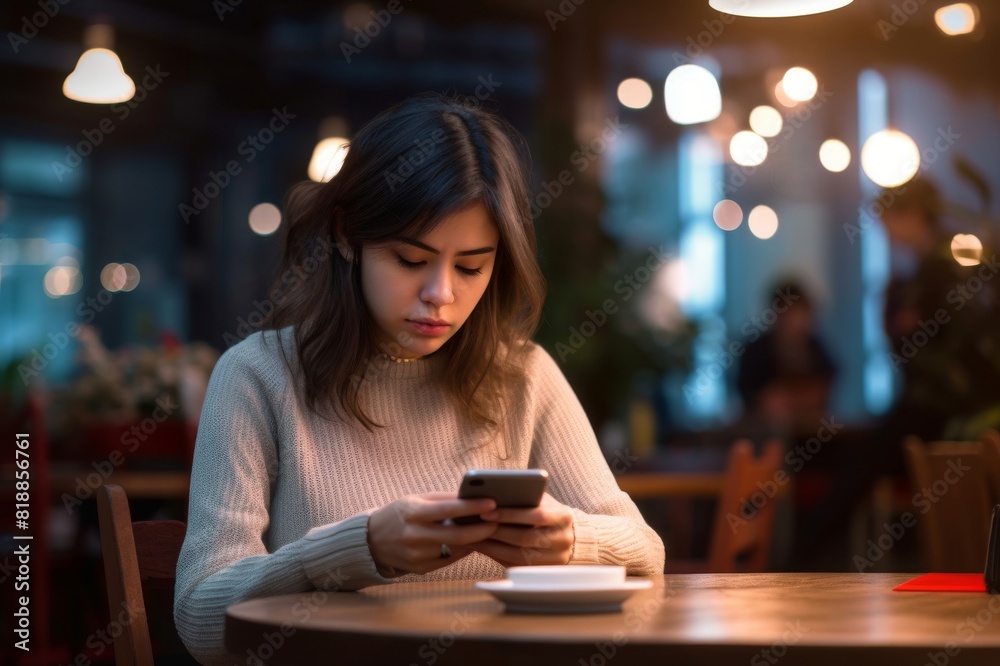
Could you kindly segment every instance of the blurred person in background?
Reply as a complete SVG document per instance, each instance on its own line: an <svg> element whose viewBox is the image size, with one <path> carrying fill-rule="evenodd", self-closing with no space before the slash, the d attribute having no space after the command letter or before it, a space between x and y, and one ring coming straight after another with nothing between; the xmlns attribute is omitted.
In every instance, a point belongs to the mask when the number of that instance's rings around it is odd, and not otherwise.
<svg viewBox="0 0 1000 666"><path fill-rule="evenodd" d="M814 431L819 420L827 414L830 391L838 370L835 363L816 333L813 300L797 281L785 280L769 293L778 295L773 302L776 318L774 324L758 337L747 344L738 369L737 386L743 401L747 419L783 433L794 434Z"/></svg>

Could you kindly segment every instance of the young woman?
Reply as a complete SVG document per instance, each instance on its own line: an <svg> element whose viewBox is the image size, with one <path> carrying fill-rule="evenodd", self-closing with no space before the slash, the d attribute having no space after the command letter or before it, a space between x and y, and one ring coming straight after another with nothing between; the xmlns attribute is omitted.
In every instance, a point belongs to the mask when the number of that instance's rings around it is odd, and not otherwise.
<svg viewBox="0 0 1000 666"><path fill-rule="evenodd" d="M193 468L187 533L177 570L175 617L178 631L191 653L206 665L244 660L222 649L225 606L248 598L313 590L348 590L401 581L504 578L507 565L593 563L625 565L632 575L660 574L664 566L664 545L615 482L582 407L552 357L530 340L537 326L544 295L522 161L523 144L515 130L493 113L427 94L389 108L356 133L340 173L326 184L305 183L289 194L283 267L270 296L273 309L264 328L227 350L214 368L200 422ZM497 509L492 500L458 500L457 490L465 471L476 468L503 469L545 468L550 474L548 493L535 509ZM450 519L480 513L483 523L457 526Z"/></svg>

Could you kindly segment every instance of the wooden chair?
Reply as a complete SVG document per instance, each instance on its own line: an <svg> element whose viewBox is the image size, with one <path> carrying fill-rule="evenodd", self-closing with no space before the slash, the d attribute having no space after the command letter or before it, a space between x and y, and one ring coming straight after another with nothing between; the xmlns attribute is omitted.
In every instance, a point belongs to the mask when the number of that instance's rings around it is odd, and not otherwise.
<svg viewBox="0 0 1000 666"><path fill-rule="evenodd" d="M168 598L172 596L177 563L186 528L182 521L168 520L132 522L126 493L119 485L103 485L97 495L101 537L110 613L113 621L124 612L131 621L122 623L122 630L114 639L116 663L125 666L153 666L153 652L143 591L143 583L147 583L147 589L171 590Z"/></svg>
<svg viewBox="0 0 1000 666"><path fill-rule="evenodd" d="M714 520L708 560L704 562L671 559L668 552L666 568L668 573L689 572L761 572L767 569L771 549L777 500L787 492L788 477L782 471L784 448L779 441L768 441L759 459L754 457L752 444L747 440L739 440L731 448L725 473L720 480L711 475L663 473L622 474L618 478L619 486L635 499L663 498L718 497Z"/></svg>
<svg viewBox="0 0 1000 666"><path fill-rule="evenodd" d="M983 445L979 442L926 442L915 436L909 436L903 441L915 493L912 511L916 519L927 564L933 572L982 572L985 563L991 504Z"/></svg>

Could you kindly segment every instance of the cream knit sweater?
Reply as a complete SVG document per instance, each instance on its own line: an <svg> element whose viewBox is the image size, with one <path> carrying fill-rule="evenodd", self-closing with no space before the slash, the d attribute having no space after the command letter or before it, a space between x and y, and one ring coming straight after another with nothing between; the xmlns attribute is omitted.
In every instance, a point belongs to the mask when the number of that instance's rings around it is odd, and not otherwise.
<svg viewBox="0 0 1000 666"><path fill-rule="evenodd" d="M409 574L389 580L378 574L367 544L368 514L405 495L435 491L457 491L465 470L476 468L510 469L543 468L550 472L548 492L573 509L575 525L574 563L625 564L632 575L655 575L665 569L662 539L646 525L631 499L618 489L582 407L554 360L539 346L531 344L528 388L514 426L516 434L507 456L496 445L476 446L475 436L439 387L444 357L434 356L399 365L380 356L371 361L361 392L369 414L377 422L391 426L371 433L357 425L324 421L307 410L293 384L278 347L281 343L297 371L292 327L283 329L280 344L275 331L256 332L224 353L213 370L201 416L192 473L187 531L178 563L174 612L178 633L194 657L205 665L245 663L246 655L227 654L222 645L225 607L247 598L319 590L354 590L371 585L424 580L504 578L505 568L478 552L426 575Z"/></svg>

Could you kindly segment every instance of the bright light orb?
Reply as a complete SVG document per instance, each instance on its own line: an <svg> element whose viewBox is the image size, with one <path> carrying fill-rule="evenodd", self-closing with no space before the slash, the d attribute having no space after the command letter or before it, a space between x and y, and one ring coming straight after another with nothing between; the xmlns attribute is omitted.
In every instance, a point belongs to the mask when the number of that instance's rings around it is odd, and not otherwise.
<svg viewBox="0 0 1000 666"><path fill-rule="evenodd" d="M739 227L743 218L743 212L739 204L732 200L724 199L716 204L713 210L713 219L719 228L726 231L732 231Z"/></svg>
<svg viewBox="0 0 1000 666"><path fill-rule="evenodd" d="M818 89L818 82L814 74L806 68L800 67L791 67L785 74L781 81L781 86L784 92L789 98L798 102L808 101L814 97Z"/></svg>
<svg viewBox="0 0 1000 666"><path fill-rule="evenodd" d="M823 167L832 172L842 172L849 166L851 159L851 153L849 147L842 141L835 139L828 139L822 143L819 152L819 158Z"/></svg>
<svg viewBox="0 0 1000 666"><path fill-rule="evenodd" d="M887 129L872 134L864 143L861 154L861 166L866 175L875 183L883 187L896 187L909 181L915 176L919 168L919 149L911 137L897 130Z"/></svg>
<svg viewBox="0 0 1000 666"><path fill-rule="evenodd" d="M267 203L260 203L253 207L250 211L248 218L248 222L251 229L257 234L263 236L273 234L280 226L282 217L281 212L275 204Z"/></svg>
<svg viewBox="0 0 1000 666"><path fill-rule="evenodd" d="M742 166L756 166L764 162L768 153L767 141L759 135L751 131L740 131L733 136L730 142L730 155L735 163Z"/></svg>
<svg viewBox="0 0 1000 666"><path fill-rule="evenodd" d="M327 182L338 174L343 165L348 150L349 142L346 138L338 137L322 139L315 148L308 167L308 174L310 179L316 182Z"/></svg>
<svg viewBox="0 0 1000 666"><path fill-rule="evenodd" d="M112 104L129 100L135 95L136 90L133 80L125 74L121 61L113 51L105 48L94 48L86 51L81 55L74 70L64 81L63 92L65 96L76 101L99 104Z"/></svg>
<svg viewBox="0 0 1000 666"><path fill-rule="evenodd" d="M667 115L675 123L684 125L708 122L718 117L722 110L721 94L717 80L710 71L697 65L685 64L676 68L669 73L664 85L664 96Z"/></svg>
<svg viewBox="0 0 1000 666"><path fill-rule="evenodd" d="M618 99L622 105L635 109L642 109L649 105L652 99L653 94L652 89L646 81L638 78L629 78L622 81L619 85L617 91Z"/></svg>
<svg viewBox="0 0 1000 666"><path fill-rule="evenodd" d="M755 237L764 240L771 238L776 232L778 228L778 218L776 212L766 205L758 205L751 210L748 216L748 225L751 232Z"/></svg>
<svg viewBox="0 0 1000 666"><path fill-rule="evenodd" d="M773 137L779 134L783 125L783 118L780 112L773 107L765 105L761 105L752 110L749 117L749 123L752 130L761 136L766 137Z"/></svg>
<svg viewBox="0 0 1000 666"><path fill-rule="evenodd" d="M951 251L956 262L963 266L974 266L981 263L983 251L983 246L981 241L975 235L969 234L957 234L952 238L951 245Z"/></svg>
<svg viewBox="0 0 1000 666"><path fill-rule="evenodd" d="M973 32L979 19L978 7L969 3L957 3L939 8L935 12L935 21L939 29L946 35L952 36L966 34Z"/></svg>

